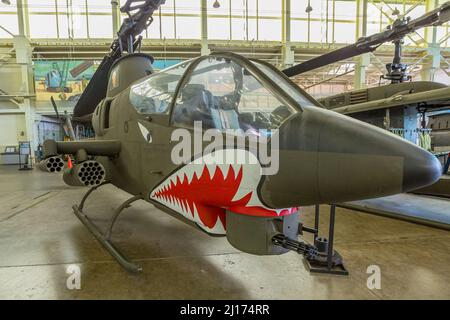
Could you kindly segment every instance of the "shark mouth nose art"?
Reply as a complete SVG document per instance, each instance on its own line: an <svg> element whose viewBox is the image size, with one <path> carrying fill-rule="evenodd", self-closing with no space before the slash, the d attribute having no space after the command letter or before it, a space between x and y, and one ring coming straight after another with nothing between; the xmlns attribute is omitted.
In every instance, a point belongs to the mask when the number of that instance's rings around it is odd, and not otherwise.
<svg viewBox="0 0 450 320"><path fill-rule="evenodd" d="M199 225L203 229L209 233L220 234L226 234L226 210L245 215L268 217L288 215L297 212L297 208L279 209L271 209L262 204L257 193L257 187L261 178L261 166L252 153L246 150L225 149L215 151L214 155L215 159L233 159L236 154L238 159L249 159L242 164L232 163L220 164L213 162L213 154L206 155L183 166L157 186L150 194L150 199L159 203L173 210Z"/></svg>

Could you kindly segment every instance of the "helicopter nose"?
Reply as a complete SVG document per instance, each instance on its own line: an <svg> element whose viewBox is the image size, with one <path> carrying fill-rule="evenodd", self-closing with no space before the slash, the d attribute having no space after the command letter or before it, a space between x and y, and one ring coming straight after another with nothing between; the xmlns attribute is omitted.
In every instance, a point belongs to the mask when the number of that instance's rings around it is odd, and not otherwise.
<svg viewBox="0 0 450 320"><path fill-rule="evenodd" d="M434 183L442 176L442 169L441 164L435 156L428 152L414 145L412 146L415 147L414 153L409 154L409 155L404 166L403 181L403 191L406 192L415 190Z"/></svg>
<svg viewBox="0 0 450 320"><path fill-rule="evenodd" d="M405 140L387 131L340 114L325 109L314 107L305 107L304 111L284 124L279 131L279 171L271 176L266 176L261 188L260 193L266 205L275 208L281 208L322 203L333 203L373 198L410 191L434 183L441 175L441 165L434 155Z"/></svg>

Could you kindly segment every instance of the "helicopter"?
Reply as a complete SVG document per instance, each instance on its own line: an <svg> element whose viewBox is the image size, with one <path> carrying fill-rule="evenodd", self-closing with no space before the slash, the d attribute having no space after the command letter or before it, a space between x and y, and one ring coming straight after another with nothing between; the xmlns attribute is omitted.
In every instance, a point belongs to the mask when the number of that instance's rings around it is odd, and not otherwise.
<svg viewBox="0 0 450 320"><path fill-rule="evenodd" d="M63 180L67 185L89 187L81 202L73 206L74 213L104 247L127 271L136 272L143 270L123 255L111 240L114 225L123 210L138 200L143 200L170 215L212 236L225 236L232 246L244 252L259 255L278 255L292 250L313 260L319 250L313 245L298 240L300 206L356 200L396 194L434 183L441 175L440 163L432 154L390 133L362 122L326 109L275 67L267 63L228 52L218 52L188 60L158 72L152 69L153 58L139 51L142 31L150 25L152 13L164 4L164 0L128 1L120 10L127 14L109 53L103 60L74 109L74 118L91 120L96 139L66 142L51 140L44 141L44 157L39 166L46 172L63 172ZM95 190L108 183L133 195L114 211L106 231L101 231L90 219L83 208L86 200ZM75 160L72 167L66 169L60 155L71 154Z"/></svg>
<svg viewBox="0 0 450 320"><path fill-rule="evenodd" d="M421 28L440 25L450 20L450 2L446 2L439 7L418 18L412 20L408 17L399 17L384 31L366 37L362 37L355 43L306 61L283 70L287 76L292 77L330 64L338 61L374 51L383 43L390 42L394 43L394 56L391 63L386 64L386 74L380 76L380 85L373 87L349 91L318 99L324 107L339 113L349 115L357 119L388 130L392 128L407 128L412 134L417 126L415 122L411 122L411 129L408 125L406 118L418 115L422 115L421 126L422 130L426 128L425 114L428 112L448 109L450 104L450 88L445 84L429 81L412 81L412 77L407 72L407 65L402 62L402 48L405 36ZM416 135L404 136L414 143ZM381 85L382 78L390 82L386 85Z"/></svg>

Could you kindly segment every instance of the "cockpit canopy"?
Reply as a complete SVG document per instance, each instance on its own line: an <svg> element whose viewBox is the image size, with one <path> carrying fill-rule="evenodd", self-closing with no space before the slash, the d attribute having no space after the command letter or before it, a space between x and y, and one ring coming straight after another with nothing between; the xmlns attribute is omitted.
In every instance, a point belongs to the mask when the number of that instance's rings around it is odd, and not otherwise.
<svg viewBox="0 0 450 320"><path fill-rule="evenodd" d="M149 115L154 114L166 114L171 116L171 124L186 127L192 127L195 121L201 121L204 129L214 128L219 130L240 129L244 131L276 129L290 116L301 110L302 106L314 104L300 89L290 82L276 69L262 62L256 61L252 62L237 55L215 54L210 56L193 59L176 65L148 77L131 87L130 94L130 100L138 113Z"/></svg>

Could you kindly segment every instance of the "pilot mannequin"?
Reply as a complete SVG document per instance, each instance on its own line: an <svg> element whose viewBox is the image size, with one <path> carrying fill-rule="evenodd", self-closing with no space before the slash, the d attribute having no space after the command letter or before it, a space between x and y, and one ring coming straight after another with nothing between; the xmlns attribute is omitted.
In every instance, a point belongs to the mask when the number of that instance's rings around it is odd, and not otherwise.
<svg viewBox="0 0 450 320"><path fill-rule="evenodd" d="M206 128L213 128L214 126L211 116L211 107L213 103L213 95L201 84L188 84L181 90L180 97L180 102L177 103L174 109L173 119L175 123L184 124L190 126L196 121L201 121L203 126Z"/></svg>

